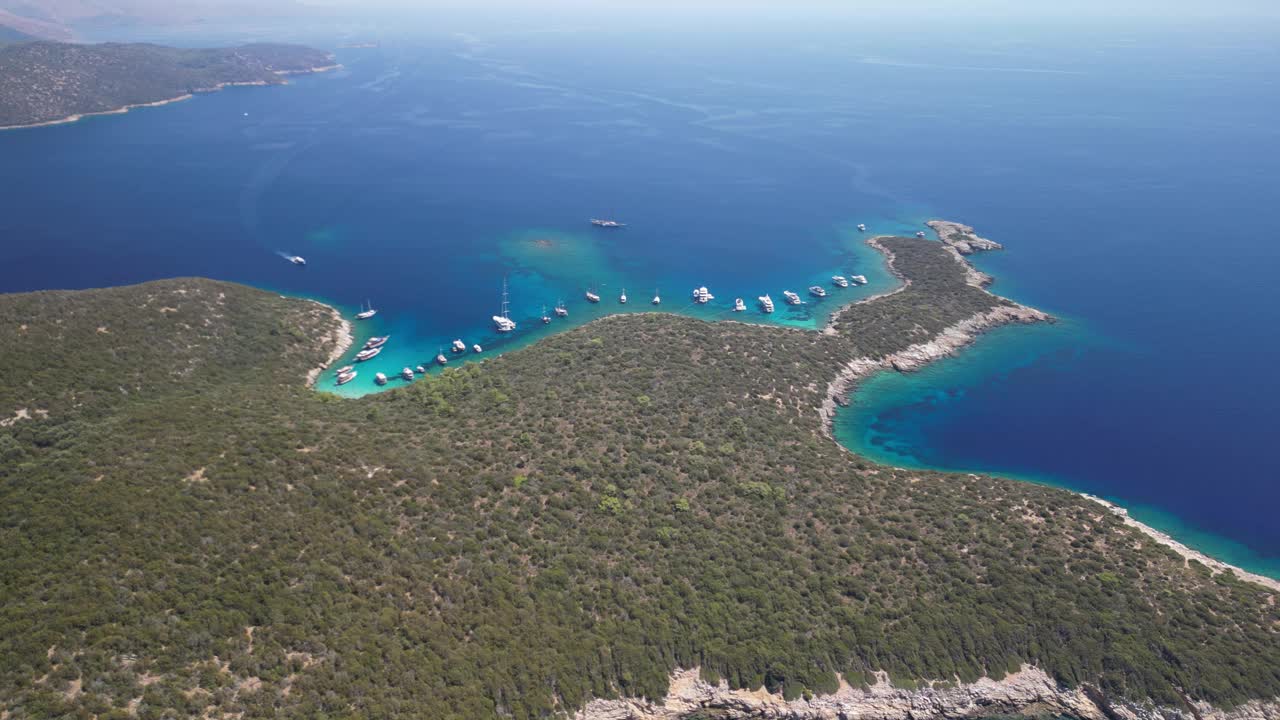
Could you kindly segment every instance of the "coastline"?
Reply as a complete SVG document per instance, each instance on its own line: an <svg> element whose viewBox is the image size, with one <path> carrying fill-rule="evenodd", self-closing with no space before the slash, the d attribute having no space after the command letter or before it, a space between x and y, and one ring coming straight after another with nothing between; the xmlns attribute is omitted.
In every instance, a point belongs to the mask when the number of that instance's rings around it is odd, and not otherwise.
<svg viewBox="0 0 1280 720"><path fill-rule="evenodd" d="M1183 557L1185 565L1189 565L1192 560L1207 566L1213 575L1228 572L1241 580L1254 583L1276 592L1280 592L1280 580L1257 574L1214 558L1202 552L1196 550L1178 541L1168 534L1133 518L1124 507L1091 494L1080 492L1079 495L1102 505L1122 519L1125 525L1136 529Z"/></svg>
<svg viewBox="0 0 1280 720"><path fill-rule="evenodd" d="M331 367L341 359L354 343L354 329L350 321L343 317L338 309L330 305L308 298L307 302L311 302L320 309L329 313L335 324L322 339L325 343L330 343L332 348L328 357L322 364L309 370L306 376L306 384L307 388L313 388L324 371Z"/></svg>
<svg viewBox="0 0 1280 720"><path fill-rule="evenodd" d="M163 106L192 99L197 94L218 92L227 87L246 86L268 86L272 84L264 80L254 81L233 81L221 82L211 87L197 88L191 92L170 98L144 103L128 104L115 109L71 114L62 118L32 123L0 126L0 131L16 130L70 124L89 117L126 114L133 109ZM282 71L272 71L279 75L296 75L328 72L342 67L341 63L332 65L316 67L304 70Z"/></svg>
<svg viewBox="0 0 1280 720"><path fill-rule="evenodd" d="M943 330L927 342L917 344L882 358L861 357L850 360L828 384L825 398L819 411L822 434L850 453L834 436L833 423L837 406L847 404L847 399L863 379L879 371L912 372L936 361L955 355L987 331L1005 325L1055 321L1053 317L1037 309L1001 298L1009 303L972 316ZM1125 508L1087 493L1067 490L1103 505L1123 519L1124 523L1177 553L1188 563L1193 560L1202 563L1214 573L1229 572L1238 578L1280 593L1280 580L1257 574L1210 556L1178 541L1168 534L1133 518ZM1003 248L998 244L977 236L969 226L932 219L926 224L936 232L956 261L965 267L968 283L987 292L992 278L974 267L965 257L974 252ZM834 312L822 332L829 335L838 334L834 326L840 315L850 307L903 291L911 284L895 267L893 253L880 242L888 236L875 236L866 242L884 254L890 271L901 283L897 288L847 305Z"/></svg>

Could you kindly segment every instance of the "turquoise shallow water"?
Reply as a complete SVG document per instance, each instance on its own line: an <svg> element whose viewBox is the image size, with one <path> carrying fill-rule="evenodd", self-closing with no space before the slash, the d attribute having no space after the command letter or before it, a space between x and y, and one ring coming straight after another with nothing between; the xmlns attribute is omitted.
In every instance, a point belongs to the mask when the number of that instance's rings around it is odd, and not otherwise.
<svg viewBox="0 0 1280 720"><path fill-rule="evenodd" d="M179 275L205 275L326 300L352 313L368 298L381 312L358 329L394 339L342 394L370 392L372 374L424 363L456 337L498 353L619 307L615 295L625 286L637 312L659 288L664 308L716 320L732 300L757 297L826 281L836 271L867 274L873 283L791 313L783 305L770 321L815 328L838 300L876 292L892 282L850 226L865 221L873 233L913 230L928 216L962 220L1009 247L978 262L999 279L995 290L1072 320L1054 327L1002 329L957 358L910 377L873 379L841 422L845 442L885 460L947 468L996 470L1059 483L1167 514L1156 523L1191 543L1258 569L1273 568L1280 557L1280 457L1272 451L1280 393L1273 366L1280 355L1280 246L1264 235L1280 157L1279 45L1274 27L1231 24L1066 26L834 23L822 28L736 22L713 33L685 27L615 26L575 17L525 17L497 27L491 19L431 16L227 30L166 31L144 38L192 45L274 38L335 47L346 41L379 40L380 48L336 51L345 69L278 88L238 88L178 104L52 128L0 133L0 182L7 191L0 226L0 291L101 286ZM500 338L490 326L505 275L519 332ZM544 329L537 316L563 297L572 317ZM631 225L619 232L592 231L587 219L610 214ZM687 293L705 283L719 299L713 307L691 308ZM590 307L581 292L594 283L606 302ZM305 270L284 262L278 252L306 255Z"/></svg>

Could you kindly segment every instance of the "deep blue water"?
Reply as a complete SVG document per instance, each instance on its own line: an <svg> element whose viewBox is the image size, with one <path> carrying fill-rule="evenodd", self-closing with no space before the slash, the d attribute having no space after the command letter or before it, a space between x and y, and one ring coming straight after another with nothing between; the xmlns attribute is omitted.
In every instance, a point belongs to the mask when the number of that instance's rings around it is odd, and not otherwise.
<svg viewBox="0 0 1280 720"><path fill-rule="evenodd" d="M1009 249L979 260L1003 292L1068 319L1055 327L1001 330L961 357L914 376L876 378L841 420L840 439L889 462L1017 473L1112 497L1196 545L1258 570L1280 576L1280 463L1270 444L1276 434L1280 251L1270 235L1280 161L1280 47L1274 27L1115 28L990 28L940 34L917 27L735 28L720 34L633 28L525 33L368 22L343 29L265 28L259 34L335 46L342 40L379 40L379 49L337 50L345 70L276 88L235 89L178 104L59 127L1 133L0 291L101 286L179 275L206 275L324 299L351 310L370 297L381 312L362 332L391 332L394 341L344 392L368 392L372 373L426 362L455 336L496 351L535 340L542 307L566 299L574 323L613 310L623 286L639 311L657 287L668 308L720 319L733 297L799 290L838 271L871 276L871 286L832 294L850 300L891 283L852 225L865 221L873 232L904 232L930 216L966 221ZM509 278L516 336L501 339L490 329L504 275ZM839 300L778 313L774 321L814 327ZM249 39L243 33L208 29L175 37L186 44ZM631 224L620 232L593 231L585 220L608 213ZM694 309L687 293L704 283L719 297L713 307ZM284 263L277 251L306 255L305 270ZM587 306L581 291L598 285L605 303Z"/></svg>

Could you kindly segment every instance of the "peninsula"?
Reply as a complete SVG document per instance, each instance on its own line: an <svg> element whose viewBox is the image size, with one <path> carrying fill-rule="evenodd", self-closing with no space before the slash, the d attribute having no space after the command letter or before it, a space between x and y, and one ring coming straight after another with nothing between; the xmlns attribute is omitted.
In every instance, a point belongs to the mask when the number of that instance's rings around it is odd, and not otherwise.
<svg viewBox="0 0 1280 720"><path fill-rule="evenodd" d="M0 360L13 380L0 386L0 533L5 604L0 624L0 708L11 718L61 716L488 718L926 718L1061 714L1085 718L1273 719L1280 711L1280 590L1181 555L1102 505L1072 492L994 477L897 469L851 454L824 435L824 421L863 371L910 367L955 350L991 324L1048 319L992 293L953 243L885 236L874 240L903 282L894 292L845 307L822 333L660 314L614 315L509 353L354 401L308 390L306 379L350 339L337 317L322 305L227 283L184 278L113 289L0 295Z"/></svg>
<svg viewBox="0 0 1280 720"><path fill-rule="evenodd" d="M195 93L211 92L230 85L261 85L284 84L284 75L325 71L337 67L332 53L301 46L278 44L256 44L224 49L183 49L147 44L108 44L88 45L42 41L0 45L0 129L71 122L88 115L124 112L135 107L160 105L189 98Z"/></svg>

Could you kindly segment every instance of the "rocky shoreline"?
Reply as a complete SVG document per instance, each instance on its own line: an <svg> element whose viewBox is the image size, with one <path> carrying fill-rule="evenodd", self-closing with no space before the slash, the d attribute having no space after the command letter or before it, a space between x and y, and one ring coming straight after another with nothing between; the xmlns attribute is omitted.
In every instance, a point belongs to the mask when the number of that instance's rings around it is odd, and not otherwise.
<svg viewBox="0 0 1280 720"><path fill-rule="evenodd" d="M841 678L838 690L833 694L790 700L763 690L731 690L725 681L713 685L700 678L698 669L678 670L671 675L669 692L659 703L638 699L593 700L573 715L574 720L680 720L701 712L720 719L763 718L777 720L914 720L989 717L1003 715L1038 716L1063 715L1084 720L1275 720L1280 717L1280 700L1269 702L1250 702L1229 710L1220 710L1199 702L1184 708L1142 706L1110 701L1098 690L1084 687L1064 688L1040 668L1025 665L1018 671L998 681L984 677L971 684L937 683L915 690L895 688L881 672L875 685L855 689Z"/></svg>
<svg viewBox="0 0 1280 720"><path fill-rule="evenodd" d="M1208 567L1214 575L1227 571L1242 580L1260 585L1273 591L1280 592L1280 580L1256 574L1206 555L1179 542L1167 534L1132 518L1125 508L1098 497L1084 493L1079 493L1084 497L1102 505L1121 518L1125 524L1139 530L1159 543L1171 549L1184 558L1184 562L1197 561Z"/></svg>
<svg viewBox="0 0 1280 720"><path fill-rule="evenodd" d="M985 331L1002 325L1020 323L1052 322L1051 316L1039 310L1005 300L1006 304L972 316L945 329L929 341L917 344L882 358L863 357L852 359L828 385L826 397L820 410L823 435L832 438L831 428L837 406L847 403L847 398L860 380L880 370L913 371L942 358L949 357L973 342ZM967 283L984 290L993 282L990 277L973 267L964 257L966 253L957 246L961 238L970 238L971 242L965 245L969 253L978 250L1003 249L1000 244L974 236L972 227L946 221L932 220L926 224L948 238L944 243L955 258L965 269ZM866 242L885 256L888 268L900 283L896 289L860 300L833 313L823 333L836 334L835 326L841 314L851 307L904 291L911 283L895 267L893 253L882 242L887 236L875 236Z"/></svg>
<svg viewBox="0 0 1280 720"><path fill-rule="evenodd" d="M314 303L332 316L334 323L329 333L322 338L323 342L333 345L330 354L324 363L308 371L306 378L306 385L313 388L323 372L331 367L343 357L354 343L354 336L352 324L344 318L339 310L329 305L315 301L309 301Z"/></svg>

